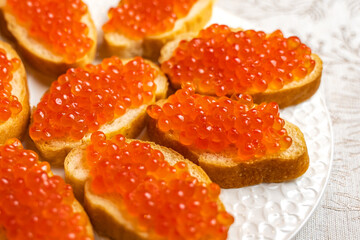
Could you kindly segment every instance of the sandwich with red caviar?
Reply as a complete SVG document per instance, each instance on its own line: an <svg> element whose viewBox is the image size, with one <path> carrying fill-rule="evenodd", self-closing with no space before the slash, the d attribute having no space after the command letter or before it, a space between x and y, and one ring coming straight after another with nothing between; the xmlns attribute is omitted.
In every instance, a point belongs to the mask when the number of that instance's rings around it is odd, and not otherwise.
<svg viewBox="0 0 360 240"><path fill-rule="evenodd" d="M103 27L105 43L111 55L117 55L126 58L130 58L136 56L141 56L157 61L160 54L160 50L165 43L174 39L177 35L188 32L194 31L198 31L204 27L211 17L214 0L155 0L151 1L145 0L121 0L118 6L109 10L109 20Z"/></svg>
<svg viewBox="0 0 360 240"><path fill-rule="evenodd" d="M153 103L158 99L165 97L167 90L167 80L157 66L139 57L131 60L123 61L116 57L103 59L102 64L94 65L90 64L83 68L69 69L67 73L60 76L57 81L53 82L50 88L44 95L32 114L29 134L44 159L56 165L62 165L66 155L73 148L89 141L91 133L100 130L110 137L120 133L130 137L136 137L141 131L145 123L147 106Z"/></svg>
<svg viewBox="0 0 360 240"><path fill-rule="evenodd" d="M257 106L253 102L251 96L243 94L235 95L231 98L225 97L216 98L193 93L193 88L187 87L178 91L167 99L149 107L147 111L151 119L148 125L148 134L152 140L161 145L171 148L180 153L186 158L197 164L207 173L211 180L224 188L237 188L267 182L281 182L297 178L306 172L309 164L309 157L303 134L298 127L282 119L279 114L279 106L275 103L263 103Z"/></svg>
<svg viewBox="0 0 360 240"><path fill-rule="evenodd" d="M91 62L95 56L97 37L96 29L87 7L87 5L80 0L64 0L60 1L56 0L0 0L0 5L6 24L6 28L16 40L21 49L23 54L29 61L32 65L43 72L57 75L66 72L67 68L82 66Z"/></svg>
<svg viewBox="0 0 360 240"><path fill-rule="evenodd" d="M5 240L13 240L34 239L51 240L55 239L62 240L74 239L85 240L90 240L94 239L91 224L83 208L75 198L70 185L66 184L62 178L53 174L47 162L39 162L37 154L32 151L24 149L19 140L15 139L10 139L5 144L0 146L0 239Z"/></svg>
<svg viewBox="0 0 360 240"><path fill-rule="evenodd" d="M30 112L29 101L29 96L26 78L26 74L25 69L19 57L13 48L7 43L0 41L0 144L3 144L9 138L20 138L26 130L28 125Z"/></svg>
<svg viewBox="0 0 360 240"><path fill-rule="evenodd" d="M92 221L94 228L102 235L115 239L162 239L185 240L198 240L202 239L217 240L226 239L228 230L234 219L231 215L226 212L219 198L220 187L212 182L201 168L187 160L173 150L148 142L126 139L122 135L118 135L109 140L103 132L97 132L91 135L91 141L89 145L73 149L65 159L65 173L68 182L74 186L75 195L84 200L84 205Z"/></svg>
<svg viewBox="0 0 360 240"><path fill-rule="evenodd" d="M280 29L268 35L261 31L247 30L247 31L232 29L227 26L214 24L198 33L190 33L179 37L163 47L159 61L162 65L161 69L170 79L172 86L177 89L184 83L192 83L198 93L217 96L230 96L234 93L243 93L250 94L256 103L276 101L281 108L299 103L311 97L318 89L320 82L322 70L322 61L317 55L312 53L310 48L300 41L298 37L293 36L288 38L284 37Z"/></svg>

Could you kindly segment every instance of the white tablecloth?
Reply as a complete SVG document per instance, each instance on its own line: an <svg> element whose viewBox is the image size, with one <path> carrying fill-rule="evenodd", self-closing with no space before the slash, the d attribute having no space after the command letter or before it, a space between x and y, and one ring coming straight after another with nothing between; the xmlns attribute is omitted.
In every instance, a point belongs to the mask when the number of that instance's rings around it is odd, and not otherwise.
<svg viewBox="0 0 360 240"><path fill-rule="evenodd" d="M239 17L250 22L258 30L270 31L281 28L286 36L294 34L298 36L318 54L324 60L324 67L321 90L324 91L326 101L330 112L333 125L335 147L334 152L334 162L329 184L320 205L304 227L294 239L298 240L319 239L360 239L360 0L219 0L216 4Z"/></svg>

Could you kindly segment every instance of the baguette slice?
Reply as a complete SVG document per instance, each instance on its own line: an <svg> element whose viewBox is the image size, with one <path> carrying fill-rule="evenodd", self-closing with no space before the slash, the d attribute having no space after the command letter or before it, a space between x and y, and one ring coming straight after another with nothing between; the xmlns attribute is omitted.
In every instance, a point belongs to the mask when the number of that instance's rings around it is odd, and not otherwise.
<svg viewBox="0 0 360 240"><path fill-rule="evenodd" d="M73 63L66 63L63 56L55 54L40 42L30 37L28 33L27 29L18 24L16 18L11 14L5 10L6 0L0 0L0 10L2 10L3 16L6 22L7 31L15 38L20 48L22 55L27 59L29 63L40 71L49 74L57 76L65 72L68 68L83 66L93 61L96 52L97 40L97 33L96 28L92 19L89 11L83 16L82 21L84 23L88 26L89 31L87 36L93 40L93 44L91 48L82 58L78 59Z"/></svg>
<svg viewBox="0 0 360 240"><path fill-rule="evenodd" d="M149 61L146 61L154 68L158 70L159 74L155 80L156 87L155 97L151 103L144 104L137 108L131 108L127 110L125 114L100 127L99 131L101 131L105 133L107 137L111 137L117 134L121 134L129 138L133 138L140 134L145 124L146 118L146 110L147 106L155 102L156 99L166 98L166 96L168 85L167 79L157 66ZM72 149L90 141L91 133L87 133L80 141L57 140L47 141L36 141L35 145L43 158L51 163L51 164L59 166L63 165L65 157L70 151ZM130 60L124 60L125 63ZM37 109L33 109L34 112Z"/></svg>
<svg viewBox="0 0 360 240"><path fill-rule="evenodd" d="M94 239L93 233L93 229L90 221L87 214L86 214L84 209L80 203L75 199L74 200L72 204L72 208L74 213L84 213L84 215L86 218L87 223L86 227L86 231L91 239ZM2 226L0 226L0 240L8 240L8 238L6 236L6 229ZM50 171L48 174L49 177L54 176L54 174Z"/></svg>
<svg viewBox="0 0 360 240"><path fill-rule="evenodd" d="M198 165L205 171L212 181L216 183L222 188L238 188L263 183L274 183L286 181L297 178L305 173L309 165L309 159L308 152L304 136L298 127L291 123L286 121L284 127L287 131L288 135L292 138L292 143L290 147L284 151L276 154L269 155L256 159L238 162L233 159L233 152L211 153L204 151L198 151L182 144L178 140L172 132L163 133L157 126L157 121L151 118L148 122L147 129L149 138L156 143L173 149L181 154L186 158ZM165 101L159 101L158 105L162 105Z"/></svg>
<svg viewBox="0 0 360 240"><path fill-rule="evenodd" d="M198 0L191 9L186 17L177 20L173 29L160 35L150 36L140 40L134 40L127 37L120 33L114 32L104 33L104 39L105 45L110 55L116 55L125 58L131 58L137 56L142 56L156 62L160 55L161 48L168 42L173 40L177 35L188 32L194 32L198 31L205 26L212 16L212 10L215 0Z"/></svg>
<svg viewBox="0 0 360 240"><path fill-rule="evenodd" d="M254 102L259 104L263 102L275 102L279 104L280 108L282 108L300 103L310 98L316 92L319 87L322 73L322 61L318 55L312 54L312 59L316 61L313 71L304 78L298 81L293 81L287 84L282 88L278 90L268 89L266 91L252 94L250 94L253 98ZM159 59L160 64L170 59L173 55L180 42L183 40L189 41L198 36L198 32L193 32L180 35L174 40L166 44L161 50L161 55ZM215 97L215 92L198 92L205 95L214 95ZM178 89L182 86L174 84L170 81L172 88ZM235 31L240 31L243 29L237 28L231 30Z"/></svg>
<svg viewBox="0 0 360 240"><path fill-rule="evenodd" d="M85 211L81 204L75 199L73 203L72 204L72 208L75 214L76 213L80 213L85 212ZM92 226L90 220L87 218L88 223L86 228L88 235L92 238L90 239L94 239ZM11 240L6 237L6 233L4 228L0 227L0 240Z"/></svg>
<svg viewBox="0 0 360 240"><path fill-rule="evenodd" d="M21 61L19 68L13 73L13 78L10 82L12 86L12 94L17 97L22 106L22 111L18 114L12 117L5 122L0 125L0 144L4 144L7 139L12 138L20 138L24 133L26 131L29 120L30 111L29 102L29 94L27 85L25 69ZM7 59L16 58L20 59L20 58L13 48L8 44L4 42L0 41L0 48L5 50L7 54Z"/></svg>
<svg viewBox="0 0 360 240"><path fill-rule="evenodd" d="M72 150L65 159L65 171L66 181L73 186L75 195L80 202L84 201L84 206L90 217L96 231L102 235L110 237L112 239L127 239L132 240L149 239L146 233L136 231L133 225L127 221L119 210L115 203L101 196L96 195L90 191L89 172L86 161L86 146L82 146ZM210 183L211 181L204 171L198 166L187 160L180 154L170 149L148 142L152 148L162 152L165 160L169 162L172 166L181 161L186 162L190 174L201 182L206 183ZM218 205L221 210L224 210L224 206L220 200L218 200ZM135 140L126 139L130 142Z"/></svg>

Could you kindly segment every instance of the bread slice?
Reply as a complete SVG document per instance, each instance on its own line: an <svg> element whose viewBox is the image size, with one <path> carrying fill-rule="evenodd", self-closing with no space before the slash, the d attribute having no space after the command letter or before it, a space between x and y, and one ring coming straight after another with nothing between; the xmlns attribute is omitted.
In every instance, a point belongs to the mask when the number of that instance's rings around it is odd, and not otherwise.
<svg viewBox="0 0 360 240"><path fill-rule="evenodd" d="M72 202L72 206L74 213L80 213L85 212L85 211L81 204L75 199L73 203ZM91 238L92 239L94 238L93 233L93 231L91 223L89 219L88 218L87 214L84 215L87 217L87 221L88 223L86 227L86 230L88 234ZM0 227L0 240L11 240L6 237L6 230L2 227Z"/></svg>
<svg viewBox="0 0 360 240"><path fill-rule="evenodd" d="M298 81L293 81L289 83L285 84L283 88L278 90L267 89L266 91L257 93L251 94L253 98L254 102L259 104L263 102L277 102L281 108L282 108L300 103L310 98L316 92L319 87L322 73L322 61L318 55L312 53L312 59L316 61L313 71L304 78ZM180 35L174 40L166 44L161 50L161 55L158 62L162 63L170 59L181 41L184 40L189 41L194 38L199 34L197 33L193 32ZM206 95L214 95L215 97L215 92L198 92ZM172 87L178 89L182 86L175 84L171 83ZM243 29L238 28L232 30L235 32Z"/></svg>
<svg viewBox="0 0 360 240"><path fill-rule="evenodd" d="M133 138L140 134L145 124L146 116L147 116L146 111L147 106L154 103L156 99L165 98L167 92L168 84L167 79L157 66L150 62L146 61L151 64L153 68L157 69L159 73L155 81L157 87L153 101L147 104L144 104L137 108L131 108L127 110L125 114L100 127L99 131L101 131L105 133L107 137L111 137L117 134L121 134L129 138ZM42 141L36 141L35 144L41 156L52 164L59 166L63 165L64 160L66 156L70 151L72 149L90 141L91 133L87 133L81 141L75 141L60 139L62 140ZM130 60L124 60L125 63Z"/></svg>
<svg viewBox="0 0 360 240"><path fill-rule="evenodd" d="M173 133L169 132L165 133L158 129L156 120L150 119L147 126L148 135L150 139L158 144L174 149L185 157L201 167L205 171L212 181L216 183L223 188L238 188L263 183L281 182L290 180L298 177L305 173L309 165L309 158L306 143L303 134L298 127L291 123L286 121L284 128L286 129L288 134L292 139L292 145L286 150L276 154L269 155L256 159L244 161L235 161L232 156L234 152L211 153L203 151L198 151L190 148L180 143Z"/></svg>
<svg viewBox="0 0 360 240"><path fill-rule="evenodd" d="M82 21L84 23L88 26L89 31L87 36L93 40L93 44L90 50L82 58L78 59L73 63L66 63L63 56L55 54L47 48L40 42L30 37L28 33L27 29L18 24L15 17L11 14L5 10L6 0L0 0L0 8L3 12L3 16L6 22L7 29L16 40L20 48L22 54L27 60L31 65L35 67L42 72L53 75L59 75L65 72L68 68L83 66L89 63L94 59L96 51L97 41L97 33L96 28L89 12L83 16Z"/></svg>
<svg viewBox="0 0 360 240"><path fill-rule="evenodd" d="M193 6L186 17L177 20L173 29L160 35L150 36L140 40L133 40L120 33L114 32L104 33L104 39L105 45L110 55L117 55L123 58L131 58L137 56L142 56L157 62L160 55L160 50L166 43L174 39L177 35L188 32L193 32L198 31L205 26L212 16L212 10L215 0L198 0Z"/></svg>
<svg viewBox="0 0 360 240"><path fill-rule="evenodd" d="M84 206L90 217L96 231L102 235L110 237L112 239L129 239L133 240L148 239L148 235L143 232L137 232L132 224L127 221L119 210L115 203L101 196L96 195L91 192L89 184L89 170L86 163L86 146L82 146L71 151L66 158L65 163L65 174L67 182L72 185L76 196L80 202L84 200ZM211 182L209 178L201 168L187 160L180 154L170 149L148 142L152 148L162 152L166 161L171 165L175 165L177 162L182 161L187 163L189 173L203 183L209 183ZM221 210L224 210L224 206L219 199L218 205ZM135 140L127 139L128 143Z"/></svg>
<svg viewBox="0 0 360 240"><path fill-rule="evenodd" d="M80 203L74 197L74 200L72 204L72 208L74 213L84 213L84 215L86 218L87 223L86 227L86 231L91 239L94 239L93 230L92 226L87 214L86 214L84 209ZM8 240L8 238L6 236L6 229L2 226L0 226L0 240ZM54 175L51 171L47 174L50 176L54 176ZM4 143L0 143L0 145L2 144Z"/></svg>
<svg viewBox="0 0 360 240"><path fill-rule="evenodd" d="M24 133L26 131L29 120L30 111L29 102L29 94L27 85L25 69L21 61L20 67L13 73L13 78L10 82L12 87L12 94L17 97L22 106L22 111L18 114L12 117L5 122L0 124L0 144L4 144L7 139L12 138L20 138ZM7 54L8 59L16 58L20 59L20 58L13 48L8 44L4 42L0 41L0 48L5 50Z"/></svg>

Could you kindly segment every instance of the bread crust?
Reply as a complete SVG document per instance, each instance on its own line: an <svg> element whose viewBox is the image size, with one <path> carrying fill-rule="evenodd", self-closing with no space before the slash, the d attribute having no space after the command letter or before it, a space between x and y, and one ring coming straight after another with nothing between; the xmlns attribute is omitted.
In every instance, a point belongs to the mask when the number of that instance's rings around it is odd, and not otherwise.
<svg viewBox="0 0 360 240"><path fill-rule="evenodd" d="M89 185L89 172L85 157L86 145L78 148L73 149L66 158L65 163L65 175L68 183L73 186L75 196L78 198L80 202L84 201L84 206L88 213L97 232L103 235L111 237L111 239L121 239L138 240L147 239L147 234L136 231L134 227L125 220L115 203L103 197L98 196L91 192ZM165 160L174 165L179 161L185 161L188 166L189 173L200 181L206 183L210 183L211 181L204 171L198 166L187 160L181 155L173 150L157 145L152 142L148 142L154 150L155 149L159 150L164 154ZM224 206L219 199L219 209L224 210ZM135 140L127 139L128 143Z"/></svg>
<svg viewBox="0 0 360 240"><path fill-rule="evenodd" d="M100 197L94 194L90 191L89 184L86 184L85 189L85 198L84 205L88 212L91 217L92 223L96 230L99 235L106 236L111 236L111 239L142 240L147 239L145 234L142 234L128 227L127 225L120 221L118 221L119 218L123 220L123 217L119 211L116 205L110 201ZM112 214L108 214L111 210Z"/></svg>
<svg viewBox="0 0 360 240"><path fill-rule="evenodd" d="M99 130L104 132L107 137L111 137L117 134L122 134L129 138L134 138L139 135L143 128L145 124L146 116L146 109L147 105L143 105L136 109L130 109L122 116L114 120L110 123L102 126ZM86 134L83 139L79 141L65 140L38 141L34 141L35 145L43 159L49 162L55 166L62 166L64 162L65 157L72 149L80 146L85 144L89 142L91 134Z"/></svg>
<svg viewBox="0 0 360 240"><path fill-rule="evenodd" d="M22 106L22 111L18 114L10 118L5 122L0 125L0 144L4 144L8 138L21 138L26 131L29 120L30 111L29 102L29 95L26 77L25 69L21 61L19 68L13 74L13 78L10 83L12 87L12 94L17 97ZM0 41L0 48L5 50L9 59L14 58L20 58L14 49L8 44L4 42Z"/></svg>
<svg viewBox="0 0 360 240"><path fill-rule="evenodd" d="M123 58L129 58L137 56L142 56L156 62L160 55L161 48L168 42L173 40L177 35L188 32L194 32L198 31L205 26L212 16L212 10L215 0L199 0L192 8L187 16L176 21L174 28L172 30L160 35L146 37L140 40L132 40L121 34L113 32L104 34L104 43L109 55L117 55Z"/></svg>
<svg viewBox="0 0 360 240"><path fill-rule="evenodd" d="M155 96L152 102L143 105L135 109L128 109L125 114L100 127L99 131L103 131L108 138L118 134L121 134L129 138L134 138L140 134L146 124L146 120L147 116L146 111L147 106L153 104L156 99L160 99L165 97L167 92L168 84L167 80L165 76L156 65L148 61L147 62L160 73L159 74L155 81L157 87ZM87 133L81 141L63 140L65 139L46 141L34 141L35 145L43 159L50 162L52 165L61 166L64 164L64 159L71 149L89 143L91 134ZM131 60L128 59L122 61L125 63Z"/></svg>
<svg viewBox="0 0 360 240"><path fill-rule="evenodd" d="M267 89L265 92L259 93L251 94L255 103L270 102L274 102L278 103L280 108L284 108L290 106L298 104L308 99L315 94L318 89L320 85L322 73L323 64L321 59L317 54L312 54L312 59L315 60L315 66L312 72L305 77L301 80L292 82L285 85L282 89L276 90Z"/></svg>
<svg viewBox="0 0 360 240"><path fill-rule="evenodd" d="M2 5L0 1L0 7L2 11L4 18L6 22L6 29L5 31L9 33L13 36L17 43L21 52L22 56L24 56L29 63L40 71L48 74L56 76L66 72L67 69L72 68L83 66L91 62L95 57L96 50L97 44L97 34L95 25L91 17L90 12L88 12L83 16L82 21L88 26L89 30L88 36L93 40L93 44L91 48L86 55L72 63L66 63L63 56L57 55L52 52L42 45L43 44L32 38L28 36L28 31L17 23L16 19L13 15L9 13L4 10L5 6L5 1Z"/></svg>
<svg viewBox="0 0 360 240"><path fill-rule="evenodd" d="M158 129L156 125L156 120L150 118L147 128L149 138L158 144L171 148L183 155L186 158L198 165L207 173L211 180L223 188L238 188L263 183L281 182L290 180L298 177L305 173L309 165L309 158L307 148L303 134L298 127L293 124L286 121L285 128L290 136L293 140L292 145L286 150L277 154L270 155L248 161L235 162L231 156L234 153L222 153L216 154L197 151L181 144L172 133L165 133Z"/></svg>
<svg viewBox="0 0 360 240"><path fill-rule="evenodd" d="M285 85L282 89L276 90L268 89L263 92L249 94L252 96L255 103L259 104L263 102L274 102L278 103L280 108L284 108L290 106L295 105L304 101L310 98L318 89L320 85L322 73L323 64L321 58L315 54L310 55L314 61L315 59L315 66L312 72L302 79L298 81L294 81ZM188 41L192 39L199 34L193 32L180 35L174 40L166 44L161 50L161 55L159 59L160 64L170 59L180 42L180 41L184 40ZM200 90L200 94L216 96L215 92L201 92ZM174 84L170 81L171 86L176 89L181 88L180 84ZM234 31L238 31L243 29L231 29Z"/></svg>

